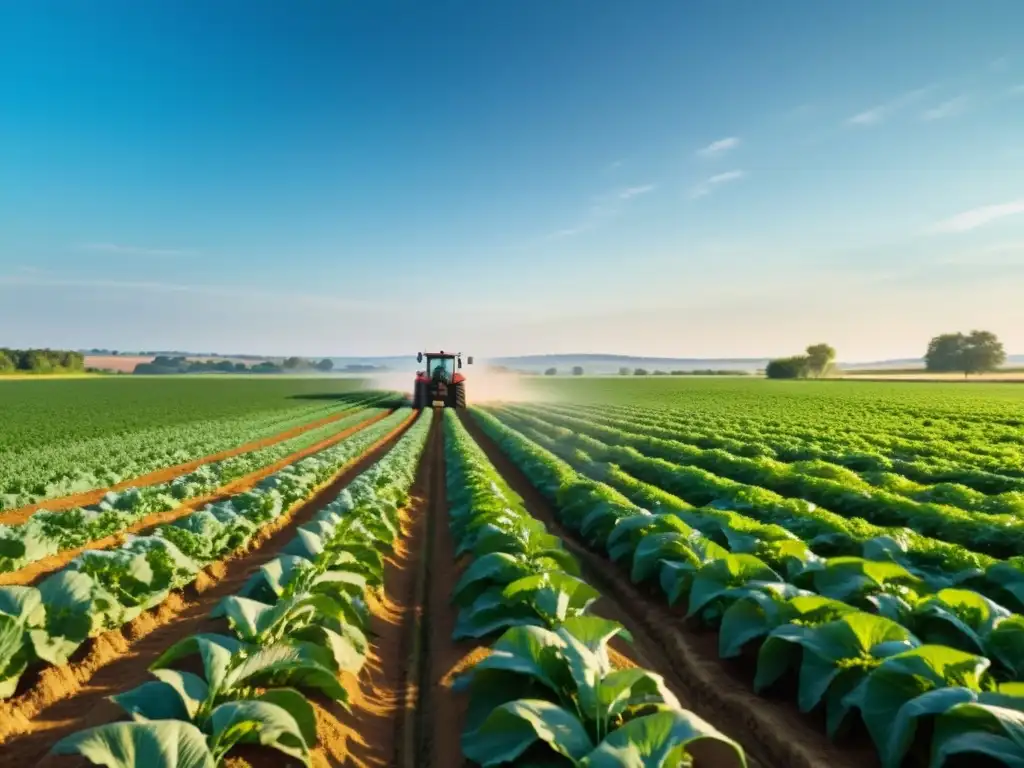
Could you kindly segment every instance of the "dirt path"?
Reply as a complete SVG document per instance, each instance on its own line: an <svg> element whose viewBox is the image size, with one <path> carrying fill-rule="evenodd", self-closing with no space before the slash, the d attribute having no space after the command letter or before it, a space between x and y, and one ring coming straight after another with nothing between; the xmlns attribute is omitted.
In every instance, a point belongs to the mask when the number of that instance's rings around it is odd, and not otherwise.
<svg viewBox="0 0 1024 768"><path fill-rule="evenodd" d="M57 739L80 729L121 718L121 710L105 698L115 692L124 691L151 679L146 668L159 654L179 640L216 625L208 615L223 597L237 592L254 572L274 557L292 538L296 528L309 521L335 497L353 478L385 455L416 418L416 413L342 469L305 502L260 531L244 552L210 566L193 585L173 595L163 605L143 615L120 630L109 632L89 642L76 663L63 667L48 667L31 680L24 693L0 705L0 767L36 766Z"/></svg>
<svg viewBox="0 0 1024 768"><path fill-rule="evenodd" d="M391 409L386 412L372 417L301 450L294 452L274 463L235 480L207 495L191 499L174 509L150 515L117 533L88 543L80 547L62 552L30 564L16 571L0 574L0 586L15 585L34 585L52 573L64 567L84 551L108 549L123 543L132 534L145 533L159 525L168 524L209 504L216 503L254 488L263 479L308 456L326 449L392 414L395 409Z"/></svg>
<svg viewBox="0 0 1024 768"><path fill-rule="evenodd" d="M386 768L416 764L415 709L419 676L420 644L419 635L423 620L424 565L427 548L428 517L433 495L433 468L436 463L440 418L428 410L423 417L434 419L410 495L411 503L402 515L403 535L393 556L387 559L383 593L371 601L371 632L373 655L357 682L345 685L351 695L352 715L342 718L350 737L346 762L329 761L334 765L357 766L361 768Z"/></svg>
<svg viewBox="0 0 1024 768"><path fill-rule="evenodd" d="M637 663L663 675L682 704L743 745L751 764L774 768L867 768L878 764L875 751L867 743L845 748L830 743L814 718L801 715L791 701L766 699L753 693L749 680L717 655L717 633L692 631L670 607L632 585L627 573L603 556L594 552L559 524L552 507L470 416L460 412L464 425L511 487L522 497L529 511L563 539L568 549L580 560L584 577L605 596L595 609L598 613L621 621L634 636Z"/></svg>
<svg viewBox="0 0 1024 768"><path fill-rule="evenodd" d="M429 523L429 546L426 573L428 588L425 596L428 621L423 637L424 662L422 668L418 726L419 762L406 763L402 768L411 768L415 765L426 765L432 768L456 768L466 764L462 755L460 738L464 728L468 698L465 694L457 694L450 688L456 676L486 654L487 644L476 640L456 641L452 639L458 612L451 600L455 585L470 561L467 556L455 559L455 543L450 531L448 508L443 429L439 429L437 437L437 459L432 467L432 487Z"/></svg>
<svg viewBox="0 0 1024 768"><path fill-rule="evenodd" d="M346 727L352 733L347 762L331 764L376 768L456 768L463 763L459 739L465 708L448 688L449 673L478 645L451 642L456 614L449 601L456 578L454 548L447 524L443 419L436 413L420 465L406 522L408 535L387 568L384 598L373 608L374 662L360 680L360 693L353 700L353 714Z"/></svg>
<svg viewBox="0 0 1024 768"><path fill-rule="evenodd" d="M70 495L49 499L0 513L0 524L15 525L23 523L36 512L42 510L56 511L98 504L107 493L133 487L143 487L168 482L195 469L204 464L219 461L269 446L298 436L308 431L351 416L357 409L347 409L341 412L306 423L278 433L184 463L162 468L153 472L123 481L114 485Z"/></svg>

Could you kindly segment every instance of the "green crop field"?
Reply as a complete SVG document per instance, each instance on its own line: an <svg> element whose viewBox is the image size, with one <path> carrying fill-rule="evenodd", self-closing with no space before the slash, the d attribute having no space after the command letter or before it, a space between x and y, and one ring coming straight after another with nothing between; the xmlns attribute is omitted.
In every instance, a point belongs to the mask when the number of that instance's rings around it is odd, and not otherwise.
<svg viewBox="0 0 1024 768"><path fill-rule="evenodd" d="M343 379L137 378L62 379L0 381L0 510L115 483L171 465L196 459L330 415L360 393L361 382Z"/></svg>
<svg viewBox="0 0 1024 768"><path fill-rule="evenodd" d="M0 520L0 754L14 764L36 765L49 752L79 754L98 764L171 768L184 753L201 768L265 764L253 752L275 750L282 765L411 764L631 766L901 768L1024 763L1024 386L682 377L524 379L516 401L472 401L468 410L415 413L396 396L333 380L150 380L15 383L27 396L2 405L19 438L7 434L2 479L11 506L49 498L50 510L12 509ZM102 486L162 468L167 470L106 494ZM214 446L237 447L237 455L213 460ZM187 469L166 468L188 456L199 461Z"/></svg>

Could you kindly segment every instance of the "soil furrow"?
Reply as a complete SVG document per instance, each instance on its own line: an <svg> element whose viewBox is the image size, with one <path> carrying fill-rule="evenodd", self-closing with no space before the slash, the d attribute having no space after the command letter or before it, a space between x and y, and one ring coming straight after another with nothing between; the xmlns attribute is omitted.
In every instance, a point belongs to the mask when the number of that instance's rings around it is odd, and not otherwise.
<svg viewBox="0 0 1024 768"><path fill-rule="evenodd" d="M436 487L434 467L437 462L441 419L427 410L422 417L434 419L410 495L410 504L402 515L403 535L393 555L387 559L383 593L370 599L372 656L358 680L345 681L351 698L352 713L339 718L349 735L345 761L339 761L336 753L327 755L329 764L375 768L418 765L414 720L421 654L420 632L424 616L422 595L426 573L425 556L427 549L428 517Z"/></svg>
<svg viewBox="0 0 1024 768"><path fill-rule="evenodd" d="M395 409L391 409L386 412L369 418L313 445L295 452L254 472L230 482L210 494L189 500L174 509L149 515L117 533L37 561L15 571L0 574L0 586L15 585L34 585L52 573L64 567L84 551L109 549L122 543L132 534L144 534L159 525L168 524L209 504L217 503L253 488L265 478L302 459L326 449L392 414Z"/></svg>
<svg viewBox="0 0 1024 768"><path fill-rule="evenodd" d="M37 765L57 739L80 729L121 718L121 710L106 698L113 693L128 690L150 679L147 668L158 655L179 640L216 625L208 615L222 598L238 591L255 571L274 557L291 540L297 527L307 522L335 498L351 480L385 455L414 421L416 413L342 469L305 502L262 529L244 551L208 567L194 584L175 594L161 606L141 616L123 628L94 638L81 653L80 660L65 667L44 668L25 693L0 705L0 767Z"/></svg>
<svg viewBox="0 0 1024 768"><path fill-rule="evenodd" d="M23 523L36 512L41 510L56 511L99 504L107 493L135 487L139 488L167 482L192 471L205 464L219 461L270 446L298 436L311 430L351 416L355 409L342 411L257 440L250 441L232 448L179 464L162 468L146 474L124 480L114 485L45 500L13 509L0 512L0 524L15 525Z"/></svg>
<svg viewBox="0 0 1024 768"><path fill-rule="evenodd" d="M432 468L433 481L429 514L430 543L427 570L426 616L430 617L424 633L424 648L417 722L419 761L405 766L424 765L433 768L457 768L466 762L462 755L460 740L466 717L467 697L450 689L455 677L485 655L487 651L486 643L476 640L455 641L452 637L458 613L451 600L455 585L469 560L467 555L456 562L455 547L449 523L443 422L437 434L437 458Z"/></svg>
<svg viewBox="0 0 1024 768"><path fill-rule="evenodd" d="M872 749L843 749L829 742L822 731L788 701L772 700L755 695L736 669L717 656L717 633L693 631L671 609L637 588L621 568L588 548L575 534L562 527L551 505L467 413L459 413L464 425L514 491L520 495L529 511L563 539L568 549L579 559L585 579L605 595L594 611L622 622L634 636L637 663L662 675L685 706L743 745L752 766L757 764L781 768L862 768L878 763Z"/></svg>

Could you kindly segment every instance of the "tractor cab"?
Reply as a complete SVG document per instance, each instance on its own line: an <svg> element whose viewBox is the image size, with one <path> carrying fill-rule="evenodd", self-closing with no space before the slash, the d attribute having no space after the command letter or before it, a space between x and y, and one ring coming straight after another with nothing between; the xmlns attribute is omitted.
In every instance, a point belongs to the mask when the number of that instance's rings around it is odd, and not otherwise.
<svg viewBox="0 0 1024 768"><path fill-rule="evenodd" d="M416 359L420 364L427 360L424 369L417 371L413 396L413 408L421 408L437 405L444 407L466 407L465 390L465 378L460 371L462 367L462 353L446 353L442 350L438 352L419 352ZM473 364L473 359L471 355L467 359L467 364Z"/></svg>

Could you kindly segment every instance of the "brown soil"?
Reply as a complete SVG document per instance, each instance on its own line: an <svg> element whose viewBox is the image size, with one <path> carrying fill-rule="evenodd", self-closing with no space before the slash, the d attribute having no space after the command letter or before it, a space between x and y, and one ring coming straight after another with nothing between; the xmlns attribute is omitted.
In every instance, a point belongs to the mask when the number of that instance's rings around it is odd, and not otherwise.
<svg viewBox="0 0 1024 768"><path fill-rule="evenodd" d="M661 674L683 705L738 742L746 749L749 764L775 768L865 768L879 764L874 750L868 745L847 749L831 744L813 718L802 716L791 702L770 701L751 692L749 679L742 679L727 662L718 658L716 633L693 633L669 607L647 595L631 583L628 575L601 555L594 552L559 524L552 507L516 466L479 427L472 418L460 412L464 425L514 491L521 496L529 511L560 537L581 564L584 577L604 595L595 611L622 622L635 638L636 660L645 667Z"/></svg>
<svg viewBox="0 0 1024 768"><path fill-rule="evenodd" d="M418 741L420 762L406 762L404 768L411 768L415 765L428 765L434 768L456 768L464 764L460 741L466 717L467 697L452 691L452 684L460 672L474 664L487 653L487 648L478 640L454 641L452 637L457 617L457 609L451 602L454 587L467 564L465 556L457 563L455 556L455 544L450 532L446 486L446 469L443 424L439 424L436 437L436 458L431 467L431 501L429 511L429 545L426 569L427 588L425 609L430 621L423 634L423 662L421 678L420 712Z"/></svg>
<svg viewBox="0 0 1024 768"><path fill-rule="evenodd" d="M55 511L98 504L108 492L135 487L142 487L165 483L190 472L204 464L222 460L269 446L298 436L310 430L352 416L356 409L348 409L254 441L184 463L159 469L153 472L123 481L114 485L70 495L49 499L0 513L0 524L13 525L24 523L34 513L41 510Z"/></svg>
<svg viewBox="0 0 1024 768"><path fill-rule="evenodd" d="M422 616L422 601L419 597L430 491L429 470L435 457L433 436L437 431L438 421L435 417L410 496L410 506L401 515L402 536L392 556L386 560L383 590L370 596L372 655L359 679L345 685L351 696L352 713L341 719L350 735L345 765L373 768L403 765L403 758L416 748L410 739L413 729L406 727L416 698L418 650L417 635Z"/></svg>
<svg viewBox="0 0 1024 768"><path fill-rule="evenodd" d="M418 414L414 411L402 424L345 467L304 502L259 531L246 550L208 567L192 586L172 595L166 602L117 631L108 632L90 641L78 655L79 660L64 667L48 667L28 682L22 693L0 705L0 766L37 766L53 743L69 733L121 718L121 711L105 697L129 689L149 680L148 667L158 655L177 641L199 632L215 630L219 627L208 615L222 598L238 591L250 576L273 557L292 538L297 527L311 520L356 476L382 457L409 427Z"/></svg>
<svg viewBox="0 0 1024 768"><path fill-rule="evenodd" d="M141 363L149 363L156 359L152 356L126 355L86 355L84 359L84 367L125 373L132 373L137 365Z"/></svg>
<svg viewBox="0 0 1024 768"><path fill-rule="evenodd" d="M85 550L100 550L115 547L125 542L130 534L144 533L157 526L170 523L209 504L216 503L254 488L262 480L287 466L315 453L322 451L392 414L394 409L367 419L302 450L294 452L274 463L233 481L208 495L191 499L174 509L147 516L125 529L113 535L89 542L81 547L65 551L30 564L19 570L0 574L0 586L36 584L50 574L64 567Z"/></svg>

